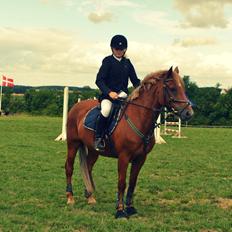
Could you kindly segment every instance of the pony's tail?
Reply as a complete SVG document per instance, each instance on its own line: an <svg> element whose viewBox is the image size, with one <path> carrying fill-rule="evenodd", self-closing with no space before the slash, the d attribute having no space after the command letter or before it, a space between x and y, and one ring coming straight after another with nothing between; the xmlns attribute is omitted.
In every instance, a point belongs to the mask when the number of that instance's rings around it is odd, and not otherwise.
<svg viewBox="0 0 232 232"><path fill-rule="evenodd" d="M89 174L89 172L87 162L88 149L87 148L85 145L81 144L81 146L79 148L79 158L80 168L82 176L86 189L89 194L93 193L94 190L94 186Z"/></svg>

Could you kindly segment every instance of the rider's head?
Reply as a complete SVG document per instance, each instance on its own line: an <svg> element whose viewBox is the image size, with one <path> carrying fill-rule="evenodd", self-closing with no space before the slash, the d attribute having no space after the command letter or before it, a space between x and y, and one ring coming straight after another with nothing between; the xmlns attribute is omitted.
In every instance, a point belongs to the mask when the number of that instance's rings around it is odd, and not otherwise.
<svg viewBox="0 0 232 232"><path fill-rule="evenodd" d="M127 41L126 37L122 35L116 35L112 37L110 45L113 53L116 57L120 58L124 56L126 52L128 44Z"/></svg>

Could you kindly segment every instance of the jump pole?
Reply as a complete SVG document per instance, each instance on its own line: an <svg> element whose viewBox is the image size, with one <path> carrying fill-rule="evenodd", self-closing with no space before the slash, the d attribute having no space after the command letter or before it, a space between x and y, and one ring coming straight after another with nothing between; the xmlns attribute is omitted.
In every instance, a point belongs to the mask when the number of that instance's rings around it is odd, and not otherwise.
<svg viewBox="0 0 232 232"><path fill-rule="evenodd" d="M54 140L57 141L65 141L67 137L66 134L67 131L66 130L67 119L68 111L68 87L65 87L64 90L63 108L63 114L62 129L62 133Z"/></svg>
<svg viewBox="0 0 232 232"><path fill-rule="evenodd" d="M166 112L165 113L164 129L164 135L173 135L172 138L187 138L186 136L182 136L181 133L181 120L179 116L178 118L178 123L177 121L175 122L168 122L167 120L167 116L168 116ZM169 126L178 126L178 129L171 129L166 127Z"/></svg>
<svg viewBox="0 0 232 232"><path fill-rule="evenodd" d="M163 144L167 142L161 137L160 132L160 127L156 127L155 130L155 134L156 144ZM161 117L160 114L157 120L157 124L159 124L159 126L161 121Z"/></svg>

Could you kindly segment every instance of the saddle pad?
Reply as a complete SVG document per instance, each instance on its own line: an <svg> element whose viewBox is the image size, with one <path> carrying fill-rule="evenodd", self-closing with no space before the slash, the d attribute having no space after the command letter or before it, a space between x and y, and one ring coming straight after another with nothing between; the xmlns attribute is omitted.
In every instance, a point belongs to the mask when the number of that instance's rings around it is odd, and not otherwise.
<svg viewBox="0 0 232 232"><path fill-rule="evenodd" d="M100 113L100 108L101 107L97 106L88 111L85 117L84 122L84 127L95 132L96 130L96 122L97 118ZM111 135L116 127L117 125L118 120L120 113L119 114L117 117L113 117L113 118L110 123L109 121L108 123L106 131L106 134Z"/></svg>

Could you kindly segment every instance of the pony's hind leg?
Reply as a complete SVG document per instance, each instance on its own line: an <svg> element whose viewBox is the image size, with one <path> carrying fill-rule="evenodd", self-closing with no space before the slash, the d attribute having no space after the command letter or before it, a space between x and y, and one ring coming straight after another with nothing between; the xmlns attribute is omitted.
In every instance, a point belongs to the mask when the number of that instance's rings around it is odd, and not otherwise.
<svg viewBox="0 0 232 232"><path fill-rule="evenodd" d="M87 159L87 163L89 174L90 180L92 184L93 188L93 190L95 190L95 186L92 175L92 171L93 167L97 160L99 156L95 151L89 151L88 154ZM88 204L95 204L96 202L96 200L93 195L93 192L88 192L86 188L85 191L85 196L87 199Z"/></svg>
<svg viewBox="0 0 232 232"><path fill-rule="evenodd" d="M79 142L69 142L68 145L68 149L66 163L65 162L66 179L67 183L66 190L67 204L74 204L74 200L72 186L72 181L73 167L77 151L80 144Z"/></svg>

